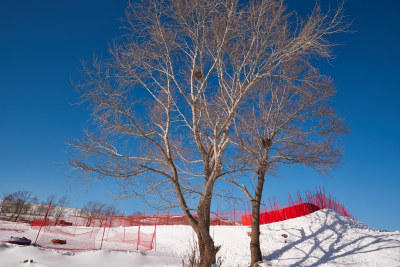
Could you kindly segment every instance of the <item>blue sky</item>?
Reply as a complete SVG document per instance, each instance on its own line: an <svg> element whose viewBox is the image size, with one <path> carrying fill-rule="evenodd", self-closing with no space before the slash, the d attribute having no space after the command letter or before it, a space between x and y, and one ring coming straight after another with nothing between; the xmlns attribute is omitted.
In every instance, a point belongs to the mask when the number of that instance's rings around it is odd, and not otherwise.
<svg viewBox="0 0 400 267"><path fill-rule="evenodd" d="M49 0L27 1L1 0L0 8L0 193L29 190L42 199L53 193L60 195L68 194L72 207L81 207L89 200L96 200L115 204L126 213L146 209L139 200L113 201L106 193L110 184L97 184L86 188L72 179L64 167L55 166L57 162L65 161L67 148L65 142L70 138L80 136L82 127L88 118L85 108L73 105L78 97L70 81L78 79L81 59L90 59L94 52L106 56L108 43L121 33L119 20L123 15L126 1L113 1L89 0L83 1ZM346 207L361 221L369 226L391 230L400 230L399 194L400 188L400 119L400 93L398 81L400 74L399 62L400 20L396 17L400 6L399 1L348 0L345 4L345 13L353 23L351 29L354 33L335 36L332 41L342 44L333 49L337 59L320 63L323 74L333 76L338 92L334 106L352 127L352 132L343 141L345 148L342 165L328 176L322 176L302 166L282 167L278 178L269 178L265 186L264 196L276 196L280 204L286 204L288 193L303 192L318 186L322 186L345 203ZM302 15L314 5L312 0L289 0L289 7L298 9ZM338 2L325 0L322 4L331 3L333 7Z"/></svg>

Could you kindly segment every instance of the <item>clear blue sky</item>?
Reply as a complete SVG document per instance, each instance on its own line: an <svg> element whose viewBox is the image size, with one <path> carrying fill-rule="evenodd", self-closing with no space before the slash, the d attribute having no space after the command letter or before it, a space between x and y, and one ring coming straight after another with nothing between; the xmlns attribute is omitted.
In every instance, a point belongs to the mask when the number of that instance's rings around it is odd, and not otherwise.
<svg viewBox="0 0 400 267"><path fill-rule="evenodd" d="M71 104L77 101L78 94L74 90L70 80L77 79L81 59L90 59L94 52L105 55L108 43L121 33L119 20L123 15L126 1L87 0L83 1L49 0L27 1L1 0L0 5L0 193L29 190L42 199L53 193L60 195L69 194L72 207L81 207L89 200L96 200L115 204L127 213L137 209L144 209L136 199L116 202L110 199L106 192L111 185L99 184L84 188L78 183L72 182L65 168L54 166L58 162L65 161L66 142L70 137L80 137L82 127L87 119L87 111ZM400 75L399 61L400 21L398 17L400 1L347 0L345 6L348 19L354 21L351 29L354 33L335 36L332 40L342 44L334 49L335 59L329 63L321 62L322 73L332 76L337 86L336 108L352 127L352 132L344 141L345 151L342 165L328 176L320 176L313 171L300 166L281 169L279 178L268 179L264 192L265 196L276 196L280 204L287 203L287 194L322 186L345 203L346 207L364 223L375 228L382 228L390 230L400 230L400 119L400 93L398 79ZM289 7L299 9L302 14L313 6L313 0L289 0ZM338 2L331 0L332 7Z"/></svg>

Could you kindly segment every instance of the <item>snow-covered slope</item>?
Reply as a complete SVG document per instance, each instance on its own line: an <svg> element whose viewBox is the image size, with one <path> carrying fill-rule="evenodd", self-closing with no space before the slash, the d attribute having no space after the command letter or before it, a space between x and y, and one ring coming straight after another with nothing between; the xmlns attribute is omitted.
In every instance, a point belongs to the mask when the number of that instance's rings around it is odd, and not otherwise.
<svg viewBox="0 0 400 267"><path fill-rule="evenodd" d="M261 244L264 257L264 266L400 266L400 232L386 232L372 229L360 223L339 215L331 210L321 210L303 217L261 226ZM187 257L194 243L195 235L189 226L157 226L157 251L141 252L108 251L70 252L64 252L44 250L34 247L23 247L7 244L0 244L0 266L22 266L20 262L26 259L34 259L30 266L182 266L182 259ZM249 246L250 238L247 234L251 228L244 226L216 226L211 229L216 245L221 245L221 249L218 255L222 261L222 266L248 266L250 257ZM11 233L0 229L0 240L6 240ZM26 236L35 236L35 231L22 233ZM5 228L5 223L1 221L0 228ZM286 234L287 238L281 236Z"/></svg>

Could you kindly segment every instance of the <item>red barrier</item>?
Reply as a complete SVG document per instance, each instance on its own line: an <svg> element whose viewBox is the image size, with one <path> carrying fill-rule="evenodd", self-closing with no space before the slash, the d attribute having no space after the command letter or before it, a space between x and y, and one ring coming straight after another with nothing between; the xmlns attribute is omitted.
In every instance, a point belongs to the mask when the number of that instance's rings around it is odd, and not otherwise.
<svg viewBox="0 0 400 267"><path fill-rule="evenodd" d="M299 192L297 193L298 197L298 200L294 202L292 199L290 193L288 199L289 205L278 206L275 197L273 199L273 206L269 199L270 207L270 212L260 213L260 224L264 224L281 221L306 215L320 209L331 209L339 214L356 220L356 218L349 213L344 206L343 203L339 203L331 194L327 197L325 193L325 189L317 188L315 193L308 191L306 193L306 198L308 203L304 203ZM242 225L251 225L252 214L248 215L245 214L245 216L242 216Z"/></svg>
<svg viewBox="0 0 400 267"><path fill-rule="evenodd" d="M80 250L96 250L96 238L101 228L92 229L85 227L79 227L77 232L76 229L72 227L58 226L45 226L43 233L37 242L37 245L44 248L63 250L79 251ZM67 242L65 244L61 245L55 242L55 240L64 240Z"/></svg>
<svg viewBox="0 0 400 267"><path fill-rule="evenodd" d="M260 224L266 224L274 222L284 221L285 220L307 215L311 213L320 209L320 208L312 204L308 203L304 203L293 206L282 209L265 212L260 214ZM252 215L242 216L242 225L251 225Z"/></svg>
<svg viewBox="0 0 400 267"><path fill-rule="evenodd" d="M103 248L107 249L130 250L150 250L155 248L156 228L157 225L189 225L184 215L178 214L170 214L169 209L167 214L148 215L134 216L100 216L96 217L89 214L84 214L74 216L70 215L66 218L57 218L45 216L41 218L34 218L31 222L31 229L38 230L37 241L38 245L47 248L74 250L87 250ZM281 221L306 215L311 213L319 209L331 209L342 215L355 219L345 208L343 203L339 202L330 194L326 195L324 190L320 188L315 192L305 191L305 202L298 191L297 195L298 200L294 201L289 193L288 200L289 204L283 205L278 205L275 197L268 199L269 208L262 200L264 212L260 214L260 224L264 224ZM234 204L233 211L221 212L218 205L217 211L210 214L210 218L211 226L230 225L241 225L235 218L241 219L243 225L250 225L252 219L250 206L244 202L244 210L236 210ZM10 229L17 232L20 227L17 221ZM66 240L67 243L63 245L56 244L52 241L57 240ZM96 242L103 239L104 243ZM39 228L44 229L41 234ZM196 219L196 214L191 215ZM154 230L150 226L154 226Z"/></svg>

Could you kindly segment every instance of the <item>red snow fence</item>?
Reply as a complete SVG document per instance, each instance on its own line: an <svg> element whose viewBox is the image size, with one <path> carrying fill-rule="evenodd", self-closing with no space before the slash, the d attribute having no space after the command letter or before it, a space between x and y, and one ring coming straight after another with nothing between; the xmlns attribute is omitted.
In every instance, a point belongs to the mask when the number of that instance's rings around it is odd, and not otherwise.
<svg viewBox="0 0 400 267"><path fill-rule="evenodd" d="M80 216L70 216L66 218L56 220L46 215L42 218L37 218L31 221L31 229L38 231L34 245L45 248L51 249L75 251L96 250L102 249L113 250L125 250L132 251L136 250L145 251L155 249L156 220L148 216L109 216L108 214L104 216L95 217L88 214Z"/></svg>
<svg viewBox="0 0 400 267"><path fill-rule="evenodd" d="M64 250L97 250L101 249L116 250L137 250L144 251L156 249L156 231L158 225L189 225L183 214L173 214L169 212L165 214L149 215L135 213L131 216L114 216L114 214L93 214L81 212L62 218L56 218L49 215L49 205L46 215L32 219L29 225L26 221L16 222L3 222L0 231L7 231L21 233L34 230L33 244L44 248ZM289 195L287 205L278 205L275 198L268 200L268 207L263 200L260 209L260 224L265 224L282 221L306 215L321 209L331 209L342 215L355 219L347 210L342 203L329 194L325 195L325 189L318 188L315 192L307 191L304 198L298 191L296 201ZM252 216L250 203L244 203L243 210L238 210L233 205L233 211L220 211L218 206L216 211L210 214L211 227L225 225L233 226L238 225L251 225ZM192 214L196 219L196 214Z"/></svg>
<svg viewBox="0 0 400 267"><path fill-rule="evenodd" d="M297 205L281 209L268 212L260 213L260 224L265 224L282 221L307 215L316 211L320 209L320 208L312 204L308 203L297 204ZM242 225L251 225L252 215L248 215L242 216Z"/></svg>
<svg viewBox="0 0 400 267"><path fill-rule="evenodd" d="M69 250L94 250L98 248L98 245L96 248L96 239L101 228L74 227L53 226L47 225L42 228L41 233L35 244L41 247L50 249Z"/></svg>
<svg viewBox="0 0 400 267"><path fill-rule="evenodd" d="M317 188L316 192L307 191L305 194L306 197L304 203L300 193L297 193L298 199L297 201L293 201L289 193L289 204L279 206L277 205L275 197L273 199L274 204L272 205L269 198L270 207L268 212L264 202L264 208L265 212L260 213L260 224L265 224L282 221L307 215L321 209L331 209L339 214L356 220L356 218L350 214L344 206L343 203L338 201L330 194L327 196L325 193L325 189L321 190L321 188L318 190ZM251 225L252 216L249 211L249 214L242 216L242 225Z"/></svg>
<svg viewBox="0 0 400 267"><path fill-rule="evenodd" d="M95 250L99 249L118 250L127 250L131 251L136 250L145 251L155 249L156 225L171 224L176 225L186 223L185 217L181 215L177 216L173 215L135 215L129 216L99 215L95 215L87 213L82 213L78 215L71 215L66 218L60 218L56 219L47 215L33 219L30 223L30 228L37 231L37 236L34 245L46 248L64 250Z"/></svg>

